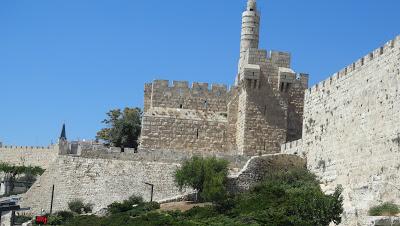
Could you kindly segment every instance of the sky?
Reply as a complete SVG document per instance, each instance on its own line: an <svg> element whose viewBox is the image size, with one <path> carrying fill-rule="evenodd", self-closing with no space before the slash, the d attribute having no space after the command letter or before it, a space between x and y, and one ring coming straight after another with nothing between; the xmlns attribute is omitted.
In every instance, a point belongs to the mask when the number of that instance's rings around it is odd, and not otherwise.
<svg viewBox="0 0 400 226"><path fill-rule="evenodd" d="M101 123L109 109L143 106L143 91L144 83L157 79L196 81L232 85L236 74L239 52L241 13L245 8L246 0L145 0L0 0L0 141L7 145L40 146L56 142L64 122L67 127L67 135L70 140L94 138L97 131L103 127ZM292 54L292 67L296 72L310 73L310 86L326 78L400 34L400 12L400 0L258 0L261 20L260 49L287 51Z"/></svg>

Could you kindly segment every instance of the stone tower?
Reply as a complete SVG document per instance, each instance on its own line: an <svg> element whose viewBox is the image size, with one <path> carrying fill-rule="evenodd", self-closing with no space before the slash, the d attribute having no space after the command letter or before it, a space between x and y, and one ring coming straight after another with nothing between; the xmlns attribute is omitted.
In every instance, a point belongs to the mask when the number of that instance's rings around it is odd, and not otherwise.
<svg viewBox="0 0 400 226"><path fill-rule="evenodd" d="M294 140L301 137L302 119L304 92L308 85L308 75L302 74L296 74L291 68L291 58L289 53L274 51L268 52L259 48L259 38L260 18L255 0L248 0L246 9L242 15L242 20L240 50L238 73L235 84L238 88L237 97L232 99L229 103L237 103L236 142L238 154L253 155L260 153L275 153L280 151L280 145L286 141Z"/></svg>
<svg viewBox="0 0 400 226"><path fill-rule="evenodd" d="M260 18L257 8L256 0L248 0L247 6L246 10L242 13L242 24L241 31L240 54L240 62L243 58L245 53L248 49L253 48L258 49L259 42ZM239 63L239 70L240 72L240 67L241 63Z"/></svg>

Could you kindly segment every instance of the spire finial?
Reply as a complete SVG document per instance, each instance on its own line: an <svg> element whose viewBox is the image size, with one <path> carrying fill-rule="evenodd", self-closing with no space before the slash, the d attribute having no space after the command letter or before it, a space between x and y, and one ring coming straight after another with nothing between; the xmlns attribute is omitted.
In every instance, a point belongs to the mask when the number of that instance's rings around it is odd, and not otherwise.
<svg viewBox="0 0 400 226"><path fill-rule="evenodd" d="M257 9L257 5L256 0L248 0L247 5L247 11L256 11Z"/></svg>
<svg viewBox="0 0 400 226"><path fill-rule="evenodd" d="M60 137L60 140L67 140L66 133L65 123L64 122L62 129Z"/></svg>

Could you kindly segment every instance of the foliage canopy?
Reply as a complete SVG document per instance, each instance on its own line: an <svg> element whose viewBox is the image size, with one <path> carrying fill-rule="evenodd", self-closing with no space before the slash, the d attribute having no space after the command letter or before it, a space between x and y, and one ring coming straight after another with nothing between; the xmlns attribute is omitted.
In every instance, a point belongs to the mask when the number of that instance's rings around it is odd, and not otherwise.
<svg viewBox="0 0 400 226"><path fill-rule="evenodd" d="M107 114L107 118L101 122L108 126L97 132L96 138L105 141L108 145L112 145L116 147L137 148L138 144L138 139L140 135L141 130L141 126L142 110L139 108L126 108L122 111L118 109L111 110Z"/></svg>
<svg viewBox="0 0 400 226"><path fill-rule="evenodd" d="M194 157L189 160L185 161L182 165L180 169L175 172L175 180L178 185L181 189L184 187L191 187L197 191L202 201L218 201L224 198L226 194L226 190L225 186L227 181L228 169L228 162L225 160L219 160L215 158L210 158Z"/></svg>

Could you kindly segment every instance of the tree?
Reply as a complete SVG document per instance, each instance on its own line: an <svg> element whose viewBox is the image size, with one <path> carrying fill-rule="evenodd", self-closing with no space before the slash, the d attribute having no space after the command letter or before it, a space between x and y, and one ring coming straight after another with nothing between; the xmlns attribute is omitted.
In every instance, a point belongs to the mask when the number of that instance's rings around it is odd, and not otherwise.
<svg viewBox="0 0 400 226"><path fill-rule="evenodd" d="M23 175L28 178L43 174L45 170L40 167L36 166L35 167L31 166L21 166L11 165L7 163L0 163L0 172L3 172L9 183L9 191L13 190L15 186L16 178L19 175Z"/></svg>
<svg viewBox="0 0 400 226"><path fill-rule="evenodd" d="M178 185L181 189L184 187L190 187L196 190L202 202L203 201L218 201L224 198L226 194L226 190L225 186L227 181L228 169L228 162L225 160L219 160L215 158L210 158L194 157L189 160L185 161L182 165L180 169L175 172L175 180Z"/></svg>
<svg viewBox="0 0 400 226"><path fill-rule="evenodd" d="M107 128L101 129L97 134L96 138L105 141L109 145L117 147L138 148L138 139L140 135L141 129L141 124L142 112L140 108L126 108L122 111L118 109L111 110L107 114L107 119L103 120L102 123L106 124Z"/></svg>

